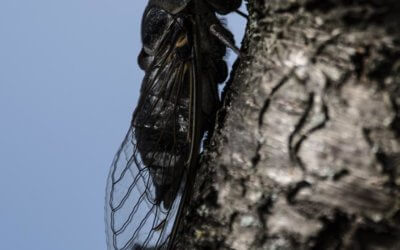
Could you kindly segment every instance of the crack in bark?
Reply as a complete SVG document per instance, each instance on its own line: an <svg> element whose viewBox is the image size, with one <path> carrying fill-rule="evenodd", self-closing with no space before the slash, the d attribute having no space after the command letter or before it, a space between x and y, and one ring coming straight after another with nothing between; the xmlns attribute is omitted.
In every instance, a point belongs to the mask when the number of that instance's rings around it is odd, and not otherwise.
<svg viewBox="0 0 400 250"><path fill-rule="evenodd" d="M290 160L296 163L302 170L306 170L303 163L301 159L297 154L299 149L302 142L305 138L305 135L301 136L299 141L293 147L293 142L294 138L300 131L303 128L312 109L314 104L314 93L310 92L306 107L302 115L299 120L296 124L294 129L290 135L289 134L288 143L288 148Z"/></svg>
<svg viewBox="0 0 400 250"><path fill-rule="evenodd" d="M397 184L396 183L396 175L398 163L400 163L400 154L391 155L386 152L385 151L379 144L375 142L371 136L372 131L373 133L373 128L363 128L363 130L362 130L364 138L367 142L374 154L377 161L381 166L384 174L386 174L389 178L388 184L393 188L399 189L397 188L399 188Z"/></svg>
<svg viewBox="0 0 400 250"><path fill-rule="evenodd" d="M393 110L395 114L393 119L391 123L390 122L390 127L399 139L400 137L400 109L399 105L396 101L396 98L393 94L390 98L391 104L393 108ZM394 90L395 94L396 92L400 92L400 86L396 86L396 89ZM399 67L400 69L400 66Z"/></svg>
<svg viewBox="0 0 400 250"><path fill-rule="evenodd" d="M320 249L329 250L338 250L342 248L343 242L343 237L346 233L350 224L351 224L351 220L347 217L345 213L341 212L340 210L336 210L333 218L325 217L320 218L320 220L324 225L324 229L318 234L316 242L312 250L322 250Z"/></svg>
<svg viewBox="0 0 400 250"><path fill-rule="evenodd" d="M291 188L289 190L287 193L287 197L286 198L289 204L291 204L295 203L294 199L299 191L304 188L307 188L311 186L311 183L310 183L305 180L304 180L297 183Z"/></svg>
<svg viewBox="0 0 400 250"><path fill-rule="evenodd" d="M256 167L259 162L261 158L260 152L263 144L259 141L257 143L256 151L254 155L251 159L251 160L253 167Z"/></svg>
<svg viewBox="0 0 400 250"><path fill-rule="evenodd" d="M299 122L304 124L302 125L299 124L299 128L293 132L289 138L289 148L291 155L291 157L295 157L295 159L296 159L304 171L305 167L305 166L298 153L302 144L310 135L318 130L323 129L328 121L329 121L329 115L328 108L322 98L322 110L324 117L324 118L321 122L317 124L302 135L301 136L299 140L293 145L295 146L291 146L296 132L300 131L301 127L306 124L306 120L308 115L312 109L314 105L314 95L312 92L310 95L309 103L310 102L308 111L307 108L304 114L304 119L300 119Z"/></svg>
<svg viewBox="0 0 400 250"><path fill-rule="evenodd" d="M264 115L267 111L269 107L270 102L274 94L290 79L290 75L291 76L294 74L296 67L293 67L289 72L289 73L284 75L272 89L271 92L264 102L263 106L261 107L258 120L258 124L259 128L262 127L262 126L264 122Z"/></svg>

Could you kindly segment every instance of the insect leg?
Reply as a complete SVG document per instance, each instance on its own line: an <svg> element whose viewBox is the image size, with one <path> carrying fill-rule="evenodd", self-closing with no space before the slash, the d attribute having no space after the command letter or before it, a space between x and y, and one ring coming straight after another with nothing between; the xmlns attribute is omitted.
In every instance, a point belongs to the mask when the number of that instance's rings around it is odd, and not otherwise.
<svg viewBox="0 0 400 250"><path fill-rule="evenodd" d="M234 11L236 12L236 13L245 18L248 20L248 15L238 9Z"/></svg>
<svg viewBox="0 0 400 250"><path fill-rule="evenodd" d="M216 24L212 24L210 27L210 30L211 34L212 34L225 45L231 49L235 53L239 56L240 56L240 52L239 48L235 46L234 41L232 38L231 34L227 33L229 32L221 26Z"/></svg>

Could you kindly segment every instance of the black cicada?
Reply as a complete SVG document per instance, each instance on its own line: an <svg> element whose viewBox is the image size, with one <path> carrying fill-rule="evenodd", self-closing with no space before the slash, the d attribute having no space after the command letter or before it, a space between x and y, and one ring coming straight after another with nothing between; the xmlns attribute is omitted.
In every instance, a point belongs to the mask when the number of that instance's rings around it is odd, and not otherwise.
<svg viewBox="0 0 400 250"><path fill-rule="evenodd" d="M237 9L241 4L241 0L149 0L142 19L141 32L143 47L138 58L139 66L146 72L142 83L140 97L127 134L113 161L108 179L106 199L106 231L109 250L155 249L171 249L185 201L194 179L196 163L202 138L205 132L212 126L219 103L217 85L226 79L228 72L224 57L227 46L234 48L232 34L224 28L215 13L226 14Z"/></svg>

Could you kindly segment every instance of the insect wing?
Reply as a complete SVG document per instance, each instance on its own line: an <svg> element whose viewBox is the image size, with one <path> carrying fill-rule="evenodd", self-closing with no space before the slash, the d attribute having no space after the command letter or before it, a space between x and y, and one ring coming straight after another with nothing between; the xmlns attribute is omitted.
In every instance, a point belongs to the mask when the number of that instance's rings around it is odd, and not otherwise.
<svg viewBox="0 0 400 250"><path fill-rule="evenodd" d="M109 250L132 249L144 249L145 246L157 248L166 243L177 213L179 204L182 196L178 194L171 208L166 209L161 205L155 203L155 187L149 169L143 165L143 162L137 148L133 127L131 127L128 132L113 162L111 170L108 178L107 189L106 208L107 242ZM182 188L185 182L182 182Z"/></svg>
<svg viewBox="0 0 400 250"><path fill-rule="evenodd" d="M191 60L182 60L182 55L176 51L182 49L182 41L184 33L170 31L146 72L142 85L141 94L131 125L125 138L113 161L107 182L106 199L106 225L108 250L155 249L162 249L167 247L179 209L186 184L185 180L190 169L189 160L192 156L191 150L193 141L192 137L194 114L193 108L194 70Z"/></svg>

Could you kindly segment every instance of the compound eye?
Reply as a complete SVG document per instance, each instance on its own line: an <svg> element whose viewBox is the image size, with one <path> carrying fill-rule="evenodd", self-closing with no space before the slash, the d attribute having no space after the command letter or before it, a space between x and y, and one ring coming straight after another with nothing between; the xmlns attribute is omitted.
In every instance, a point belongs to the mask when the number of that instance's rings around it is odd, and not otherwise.
<svg viewBox="0 0 400 250"><path fill-rule="evenodd" d="M178 13L184 9L188 5L191 0L150 0L151 4L160 8L161 8L174 15Z"/></svg>
<svg viewBox="0 0 400 250"><path fill-rule="evenodd" d="M142 41L143 47L146 53L153 56L160 45L162 41L168 32L168 29L173 22L173 18L170 14L163 10L157 7L152 7L147 9L143 17L141 31Z"/></svg>
<svg viewBox="0 0 400 250"><path fill-rule="evenodd" d="M151 56L147 54L144 50L145 49L142 49L137 59L138 61L138 63L141 69L145 71L149 68L150 65L153 61L154 60L154 56Z"/></svg>

